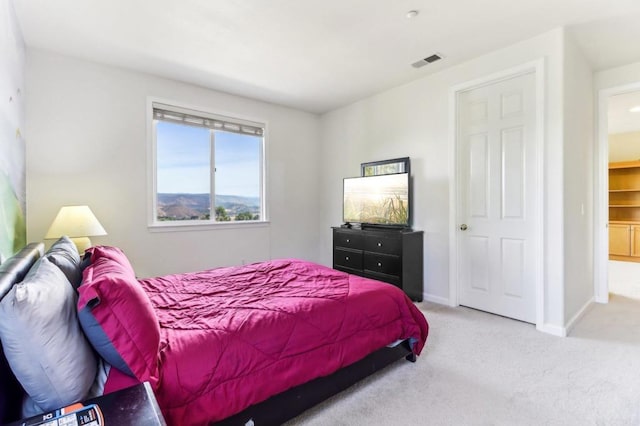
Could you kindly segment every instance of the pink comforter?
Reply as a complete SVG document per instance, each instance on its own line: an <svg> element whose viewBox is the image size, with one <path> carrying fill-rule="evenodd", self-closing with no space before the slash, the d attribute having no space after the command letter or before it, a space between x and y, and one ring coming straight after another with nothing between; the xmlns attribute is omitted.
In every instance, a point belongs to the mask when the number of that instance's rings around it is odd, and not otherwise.
<svg viewBox="0 0 640 426"><path fill-rule="evenodd" d="M271 396L317 377L327 375L398 339L413 338L413 351L419 355L427 338L428 326L424 316L399 289L391 285L347 274L308 262L293 260L280 260L232 268L226 268L141 280L141 284L150 297L160 324L161 335L158 383L155 390L160 405L170 425L199 425L223 419Z"/></svg>

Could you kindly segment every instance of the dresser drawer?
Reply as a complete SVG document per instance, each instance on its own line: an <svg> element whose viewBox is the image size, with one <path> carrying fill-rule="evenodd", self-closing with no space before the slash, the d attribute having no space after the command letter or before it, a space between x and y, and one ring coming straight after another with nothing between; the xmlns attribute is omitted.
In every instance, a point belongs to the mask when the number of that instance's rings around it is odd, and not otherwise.
<svg viewBox="0 0 640 426"><path fill-rule="evenodd" d="M336 230L334 234L334 246L338 247L356 249L362 250L363 246L363 237L361 233L345 232L340 231Z"/></svg>
<svg viewBox="0 0 640 426"><path fill-rule="evenodd" d="M364 257L364 269L368 272L372 272L395 276L399 277L401 274L401 260L399 256L381 254L369 252L365 252Z"/></svg>
<svg viewBox="0 0 640 426"><path fill-rule="evenodd" d="M365 235L364 249L371 252L400 255L401 251L402 243L400 235L389 235L389 236L374 234L376 235Z"/></svg>
<svg viewBox="0 0 640 426"><path fill-rule="evenodd" d="M363 255L362 251L336 248L334 251L334 268L338 266L340 267L353 269L358 270L363 270Z"/></svg>
<svg viewBox="0 0 640 426"><path fill-rule="evenodd" d="M399 276L393 275L388 275L380 273L374 273L367 270L364 274L365 277L373 279L391 284L395 285L397 287L402 288L402 282Z"/></svg>

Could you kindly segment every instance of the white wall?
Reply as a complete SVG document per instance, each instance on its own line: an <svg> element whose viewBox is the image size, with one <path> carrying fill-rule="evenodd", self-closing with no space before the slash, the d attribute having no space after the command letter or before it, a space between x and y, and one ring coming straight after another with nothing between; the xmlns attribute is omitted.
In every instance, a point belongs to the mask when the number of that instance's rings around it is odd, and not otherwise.
<svg viewBox="0 0 640 426"><path fill-rule="evenodd" d="M4 258L12 255L24 246L26 235L24 210L26 205L25 184L25 147L23 135L25 122L24 75L25 71L25 46L11 0L0 0L0 78L0 261Z"/></svg>
<svg viewBox="0 0 640 426"><path fill-rule="evenodd" d="M593 73L590 66L570 34L565 34L564 51L564 213L565 269L564 277L565 323L571 323L575 316L592 301L594 296L593 277L593 160L594 105L593 96Z"/></svg>
<svg viewBox="0 0 640 426"><path fill-rule="evenodd" d="M609 153L608 162L631 161L636 161L640 160L640 131L633 132L628 132L608 135Z"/></svg>
<svg viewBox="0 0 640 426"><path fill-rule="evenodd" d="M28 239L33 241L42 239L60 206L67 204L88 204L108 232L108 236L93 238L94 243L119 246L126 252L139 276L159 275L283 257L294 257L318 260L317 223L319 219L319 204L316 195L319 191L319 118L315 115L157 77L29 48L27 52L27 153ZM147 228L147 129L146 102L149 95L205 108L214 112L267 123L267 183L270 225L181 232L150 232Z"/></svg>
<svg viewBox="0 0 640 426"><path fill-rule="evenodd" d="M594 87L596 91L625 85L640 82L640 61L623 66L597 72L594 75Z"/></svg>
<svg viewBox="0 0 640 426"><path fill-rule="evenodd" d="M456 224L449 223L450 142L452 117L449 112L450 92L452 86L482 77L541 58L545 58L545 170L545 210L544 214L545 276L545 322L554 327L564 326L563 259L563 190L562 69L563 31L558 29L454 67L325 114L321 118L322 163L324 172L322 176L321 248L321 261L327 265L331 264L331 234L329 228L341 223L342 177L358 175L361 162L405 156L411 157L414 180L414 229L425 231L425 298L446 303L449 298L449 230Z"/></svg>

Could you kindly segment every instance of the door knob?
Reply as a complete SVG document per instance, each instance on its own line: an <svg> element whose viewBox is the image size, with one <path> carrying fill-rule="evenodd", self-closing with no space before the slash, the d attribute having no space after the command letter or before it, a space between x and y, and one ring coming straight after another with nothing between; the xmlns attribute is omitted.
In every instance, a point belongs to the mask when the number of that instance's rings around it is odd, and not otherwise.
<svg viewBox="0 0 640 426"><path fill-rule="evenodd" d="M469 228L468 227L466 224L462 224L461 226L460 224L460 230L465 231Z"/></svg>

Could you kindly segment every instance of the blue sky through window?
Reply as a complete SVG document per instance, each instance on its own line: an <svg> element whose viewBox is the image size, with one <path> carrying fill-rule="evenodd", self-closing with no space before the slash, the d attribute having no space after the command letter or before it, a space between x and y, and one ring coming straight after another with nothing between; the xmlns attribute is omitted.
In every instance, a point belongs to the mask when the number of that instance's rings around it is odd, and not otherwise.
<svg viewBox="0 0 640 426"><path fill-rule="evenodd" d="M210 129L159 121L157 125L157 193L210 193ZM253 136L221 131L215 131L215 160L216 164L215 193L219 195L235 195L253 197L260 197L260 156L261 138Z"/></svg>

